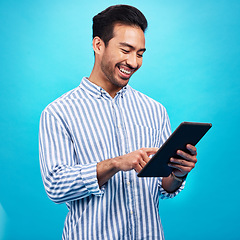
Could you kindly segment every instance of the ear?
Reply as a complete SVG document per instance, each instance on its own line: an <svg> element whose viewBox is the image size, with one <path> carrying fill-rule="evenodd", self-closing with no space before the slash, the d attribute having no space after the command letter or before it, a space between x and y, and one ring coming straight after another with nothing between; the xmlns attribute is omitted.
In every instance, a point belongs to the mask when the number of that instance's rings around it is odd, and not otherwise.
<svg viewBox="0 0 240 240"><path fill-rule="evenodd" d="M105 47L105 45L103 41L102 41L100 37L96 36L96 38L95 36L92 42L93 48L93 49L96 55L97 54L101 54Z"/></svg>

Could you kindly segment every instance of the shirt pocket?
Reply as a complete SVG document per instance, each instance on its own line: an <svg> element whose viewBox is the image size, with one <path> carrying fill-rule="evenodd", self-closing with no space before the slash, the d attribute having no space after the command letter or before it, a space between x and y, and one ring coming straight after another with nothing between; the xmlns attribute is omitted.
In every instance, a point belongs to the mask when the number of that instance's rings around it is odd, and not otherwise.
<svg viewBox="0 0 240 240"><path fill-rule="evenodd" d="M132 129L133 129L133 133L132 133L130 137L131 141L132 150L136 150L141 148L158 147L159 147L159 141L161 134L160 130L144 126L138 125L134 125ZM133 137L131 137L134 136L134 140Z"/></svg>

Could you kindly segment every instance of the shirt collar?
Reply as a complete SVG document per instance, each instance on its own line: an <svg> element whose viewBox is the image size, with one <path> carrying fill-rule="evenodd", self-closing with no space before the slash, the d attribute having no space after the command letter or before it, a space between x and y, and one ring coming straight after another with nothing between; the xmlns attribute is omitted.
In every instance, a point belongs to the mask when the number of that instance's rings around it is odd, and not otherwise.
<svg viewBox="0 0 240 240"><path fill-rule="evenodd" d="M101 87L89 81L87 77L83 77L83 78L79 86L81 88L92 96L96 98L100 98L105 97L113 99L112 98L102 87ZM128 90L128 86L129 85L125 86L116 94L115 98L121 96L119 97L123 97L127 91Z"/></svg>

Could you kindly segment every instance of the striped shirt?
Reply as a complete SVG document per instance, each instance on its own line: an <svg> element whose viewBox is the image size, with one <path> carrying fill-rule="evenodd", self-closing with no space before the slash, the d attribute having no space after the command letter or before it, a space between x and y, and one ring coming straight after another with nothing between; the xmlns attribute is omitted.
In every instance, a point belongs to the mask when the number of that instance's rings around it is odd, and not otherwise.
<svg viewBox="0 0 240 240"><path fill-rule="evenodd" d="M121 89L113 99L104 89L90 82L87 78L83 78L80 85L76 88L68 92L47 106L42 113L40 121L39 139L40 165L44 185L49 198L56 203L66 203L69 210L65 222L62 239L111 240L117 239L122 240L165 239L159 214L159 198L172 198L183 189L184 184L174 193L169 194L161 186L161 178L139 178L134 170L124 172L120 170L99 189L96 173L96 166L98 162L128 153L144 147L160 147L171 133L169 121L165 108L159 103L132 88L128 85Z"/></svg>

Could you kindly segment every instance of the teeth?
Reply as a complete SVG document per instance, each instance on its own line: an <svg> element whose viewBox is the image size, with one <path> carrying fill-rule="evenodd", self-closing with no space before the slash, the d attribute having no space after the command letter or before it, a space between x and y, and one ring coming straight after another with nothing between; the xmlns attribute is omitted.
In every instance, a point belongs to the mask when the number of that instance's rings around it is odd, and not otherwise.
<svg viewBox="0 0 240 240"><path fill-rule="evenodd" d="M131 74L131 71L126 70L122 68L120 68L120 71L126 74Z"/></svg>

